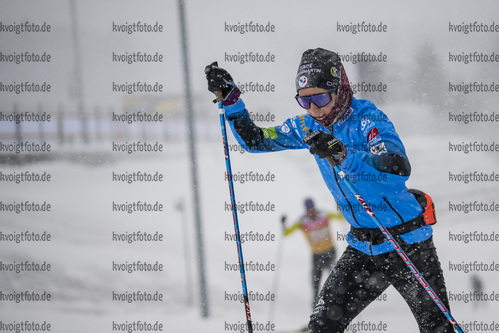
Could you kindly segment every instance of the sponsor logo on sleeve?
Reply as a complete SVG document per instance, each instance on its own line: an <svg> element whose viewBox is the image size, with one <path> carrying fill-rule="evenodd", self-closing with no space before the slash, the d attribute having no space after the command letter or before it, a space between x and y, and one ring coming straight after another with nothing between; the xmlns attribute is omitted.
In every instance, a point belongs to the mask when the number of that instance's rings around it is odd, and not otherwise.
<svg viewBox="0 0 499 333"><path fill-rule="evenodd" d="M361 122L361 129L363 133L364 136L367 136L367 134L374 126L375 128L375 123L372 121L368 119L363 119Z"/></svg>
<svg viewBox="0 0 499 333"><path fill-rule="evenodd" d="M370 149L372 154L380 155L387 152L387 150L386 146L384 142L381 142L381 143L374 146Z"/></svg>
<svg viewBox="0 0 499 333"><path fill-rule="evenodd" d="M375 128L372 128L369 132L367 136L368 140L368 142L371 142L379 133L378 129L376 128L378 127L373 127Z"/></svg>
<svg viewBox="0 0 499 333"><path fill-rule="evenodd" d="M281 131L282 132L286 134L290 132L290 129L288 125L287 124L283 124L280 129Z"/></svg>
<svg viewBox="0 0 499 333"><path fill-rule="evenodd" d="M269 128L262 128L263 132L265 138L276 139L278 136L276 132L276 131L275 127L271 127Z"/></svg>

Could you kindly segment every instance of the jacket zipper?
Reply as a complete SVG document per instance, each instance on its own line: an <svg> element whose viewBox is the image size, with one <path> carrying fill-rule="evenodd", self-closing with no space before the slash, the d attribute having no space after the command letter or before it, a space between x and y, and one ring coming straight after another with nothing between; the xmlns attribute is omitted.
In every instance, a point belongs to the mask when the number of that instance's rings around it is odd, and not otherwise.
<svg viewBox="0 0 499 333"><path fill-rule="evenodd" d="M395 213L400 219L402 222L402 224L405 223L405 222L402 217L394 208L391 204L386 197L383 197L383 199Z"/></svg>

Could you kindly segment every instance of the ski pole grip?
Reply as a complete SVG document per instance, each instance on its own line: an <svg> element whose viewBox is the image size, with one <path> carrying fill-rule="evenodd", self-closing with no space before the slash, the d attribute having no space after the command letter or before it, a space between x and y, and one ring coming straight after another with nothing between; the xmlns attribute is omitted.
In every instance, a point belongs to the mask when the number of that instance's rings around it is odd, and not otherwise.
<svg viewBox="0 0 499 333"><path fill-rule="evenodd" d="M335 159L331 156L327 156L329 157L326 157L326 159L333 168L337 165L337 163Z"/></svg>
<svg viewBox="0 0 499 333"><path fill-rule="evenodd" d="M215 91L215 95L216 97L214 101L213 102L215 103L223 100L223 98L222 91ZM211 72L212 68L211 66L219 67L217 62L213 62L213 63L205 67L205 71L204 69L205 74L209 74Z"/></svg>

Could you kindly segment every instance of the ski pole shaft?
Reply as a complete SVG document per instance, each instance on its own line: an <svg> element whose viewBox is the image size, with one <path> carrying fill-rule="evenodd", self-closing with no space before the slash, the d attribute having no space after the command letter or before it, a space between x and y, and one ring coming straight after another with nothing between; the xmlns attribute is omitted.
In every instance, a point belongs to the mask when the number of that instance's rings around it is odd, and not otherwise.
<svg viewBox="0 0 499 333"><path fill-rule="evenodd" d="M273 290L275 295L277 292L279 283L279 279L280 267L282 255L283 240L280 236L277 241L277 247L276 260L275 258L276 263L276 267L278 267L279 268L275 270L272 281L272 285L271 290ZM273 322L273 316L275 311L276 303L277 302L269 302L268 319L269 322ZM284 221L284 216L281 221L283 228L283 232L285 228Z"/></svg>
<svg viewBox="0 0 499 333"><path fill-rule="evenodd" d="M358 201L387 239L392 245L396 251L403 260L419 282L424 288L442 312L454 327L455 330L460 333L465 333L453 317L450 312L418 270L387 229L383 225L360 195L355 188L348 180L344 178L345 174L337 164L335 160L331 157L326 157L328 161L341 178Z"/></svg>
<svg viewBox="0 0 499 333"><path fill-rule="evenodd" d="M220 96L217 92L218 104L223 141L225 156L227 177L228 181L231 203L232 213L236 238L237 247L241 280L243 292L243 296L248 329L248 333L252 333L253 331L247 288L243 256L240 235L239 225L238 221L234 189L228 145L225 116Z"/></svg>

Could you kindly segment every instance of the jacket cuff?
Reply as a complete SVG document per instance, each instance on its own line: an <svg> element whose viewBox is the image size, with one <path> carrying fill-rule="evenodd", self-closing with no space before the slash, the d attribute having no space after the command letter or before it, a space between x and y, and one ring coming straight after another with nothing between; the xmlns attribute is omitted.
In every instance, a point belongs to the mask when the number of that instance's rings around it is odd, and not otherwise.
<svg viewBox="0 0 499 333"><path fill-rule="evenodd" d="M245 110L245 105L242 99L238 99L240 100L236 103L232 105L223 107L227 120L233 120L243 115Z"/></svg>

